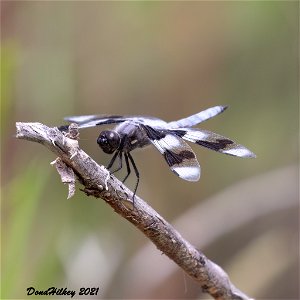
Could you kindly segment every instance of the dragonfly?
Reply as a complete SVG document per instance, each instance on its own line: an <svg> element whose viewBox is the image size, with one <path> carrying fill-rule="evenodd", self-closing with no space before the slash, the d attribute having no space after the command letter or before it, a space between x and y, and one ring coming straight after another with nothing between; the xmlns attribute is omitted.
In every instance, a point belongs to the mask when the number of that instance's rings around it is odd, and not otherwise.
<svg viewBox="0 0 300 300"><path fill-rule="evenodd" d="M228 138L207 130L192 127L215 116L225 111L228 106L214 106L195 114L176 121L167 122L158 118L148 116L104 115L92 115L72 116L64 118L67 122L77 123L79 129L105 125L117 124L113 129L101 131L97 139L97 143L104 153L113 155L107 167L110 171L117 160L119 164L110 173L115 173L122 170L124 160L127 172L122 182L124 183L131 173L131 168L133 168L136 178L136 182L133 194L133 202L139 184L140 174L131 153L134 149L143 148L152 144L159 151L173 173L184 180L191 181L198 181L201 173L200 165L193 150L186 142L187 141L215 151L224 154L245 158L256 158L255 154L245 147Z"/></svg>

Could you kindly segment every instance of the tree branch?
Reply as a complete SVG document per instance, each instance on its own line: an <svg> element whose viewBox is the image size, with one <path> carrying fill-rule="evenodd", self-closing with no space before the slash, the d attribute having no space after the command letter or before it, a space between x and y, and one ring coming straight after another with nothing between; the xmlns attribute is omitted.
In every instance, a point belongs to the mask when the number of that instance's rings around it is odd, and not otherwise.
<svg viewBox="0 0 300 300"><path fill-rule="evenodd" d="M136 195L135 198L134 207L132 200L133 193L114 176L110 174L106 168L100 166L83 151L79 147L77 139L76 129L66 135L56 128L51 128L39 123L26 123L16 122L17 138L40 143L44 145L58 157L54 162L63 182L69 185L69 198L74 194L75 179L75 175L80 182L84 187L83 191L88 195L101 198L111 206L117 213L130 222L146 235L156 246L161 251L171 259L191 277L201 285L203 292L207 292L214 298L219 300L232 299L245 299L249 300L250 298L233 286L224 270L206 257L202 252L198 250L187 241L165 220L153 209Z"/></svg>

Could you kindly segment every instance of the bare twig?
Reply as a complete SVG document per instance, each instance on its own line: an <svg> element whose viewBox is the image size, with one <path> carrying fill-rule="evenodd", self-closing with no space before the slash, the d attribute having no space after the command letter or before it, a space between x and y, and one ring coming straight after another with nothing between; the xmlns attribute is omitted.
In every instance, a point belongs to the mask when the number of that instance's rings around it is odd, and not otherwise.
<svg viewBox="0 0 300 300"><path fill-rule="evenodd" d="M31 141L41 143L58 156L54 163L59 172L63 182L69 184L69 197L73 195L75 175L84 187L83 191L88 195L92 195L105 201L120 215L129 221L147 236L157 247L161 251L169 257L189 275L201 285L203 291L209 293L214 299L250 299L249 297L233 286L223 269L208 259L202 252L198 250L187 241L165 220L161 216L139 197L135 196L135 202L133 207L132 199L133 193L116 178L108 172L106 168L100 166L83 151L79 148L77 140L69 138L56 128L51 128L39 123L24 123L16 122L17 132L17 138Z"/></svg>

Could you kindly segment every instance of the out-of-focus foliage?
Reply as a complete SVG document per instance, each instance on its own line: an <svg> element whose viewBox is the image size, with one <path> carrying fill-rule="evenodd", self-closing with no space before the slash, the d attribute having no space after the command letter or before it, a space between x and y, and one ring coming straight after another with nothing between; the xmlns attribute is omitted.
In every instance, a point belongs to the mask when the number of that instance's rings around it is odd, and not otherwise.
<svg viewBox="0 0 300 300"><path fill-rule="evenodd" d="M9 292L18 287L19 277L22 274L23 279L27 277L28 271L25 267L27 261L26 254L26 250L28 242L32 238L33 222L35 215L39 210L39 199L42 198L42 192L48 179L48 175L44 168L40 169L34 161L28 164L26 171L25 170L17 176L5 187L4 192L8 190L7 197L12 201L8 204L11 211L10 217L4 215L4 224L6 224L6 229L3 236L2 241L6 246L3 258L3 279L2 292L9 295ZM36 178L33 183L32 178Z"/></svg>
<svg viewBox="0 0 300 300"><path fill-rule="evenodd" d="M183 278L176 265L163 256L133 227L114 213L103 201L87 197L77 189L75 197L67 201L67 188L61 184L56 171L48 164L56 158L44 148L36 144L14 139L16 121L42 122L51 126L61 125L66 115L102 113L152 115L167 120L176 120L211 106L228 104L230 108L223 114L200 126L229 137L248 147L258 155L255 160L244 160L223 155L192 145L201 164L202 172L200 181L196 183L185 182L172 174L158 152L151 148L133 154L141 174L141 183L137 192L179 230L184 236L225 269L239 288L255 298L298 298L298 214L298 176L296 171L298 162L298 39L298 2L85 2L1 1L1 266L1 298L26 298L26 288L31 286L43 290L52 286L73 288L78 292L80 287L100 287L99 298L199 298L202 290L188 278ZM95 141L100 128L81 131L80 146L100 163L106 165L110 158L101 152ZM135 179L132 175L127 184L134 187Z"/></svg>

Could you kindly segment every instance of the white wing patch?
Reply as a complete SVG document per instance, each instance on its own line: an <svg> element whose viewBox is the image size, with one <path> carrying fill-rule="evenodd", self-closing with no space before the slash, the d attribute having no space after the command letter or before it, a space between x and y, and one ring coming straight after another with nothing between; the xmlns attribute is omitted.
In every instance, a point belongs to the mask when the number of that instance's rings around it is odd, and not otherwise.
<svg viewBox="0 0 300 300"><path fill-rule="evenodd" d="M171 168L173 172L181 178L186 180L189 181L198 181L200 178L200 173L201 173L200 169L200 165L198 166L189 166L175 165Z"/></svg>
<svg viewBox="0 0 300 300"><path fill-rule="evenodd" d="M212 107L193 115L186 118L181 119L177 121L175 121L168 123L168 127L171 129L179 128L190 127L194 126L219 114L223 112L227 107L228 106L214 106L216 107Z"/></svg>
<svg viewBox="0 0 300 300"><path fill-rule="evenodd" d="M246 148L240 145L238 145L239 147L234 148L222 151L222 153L223 153L235 156L246 158L253 158L257 156L252 152Z"/></svg>

